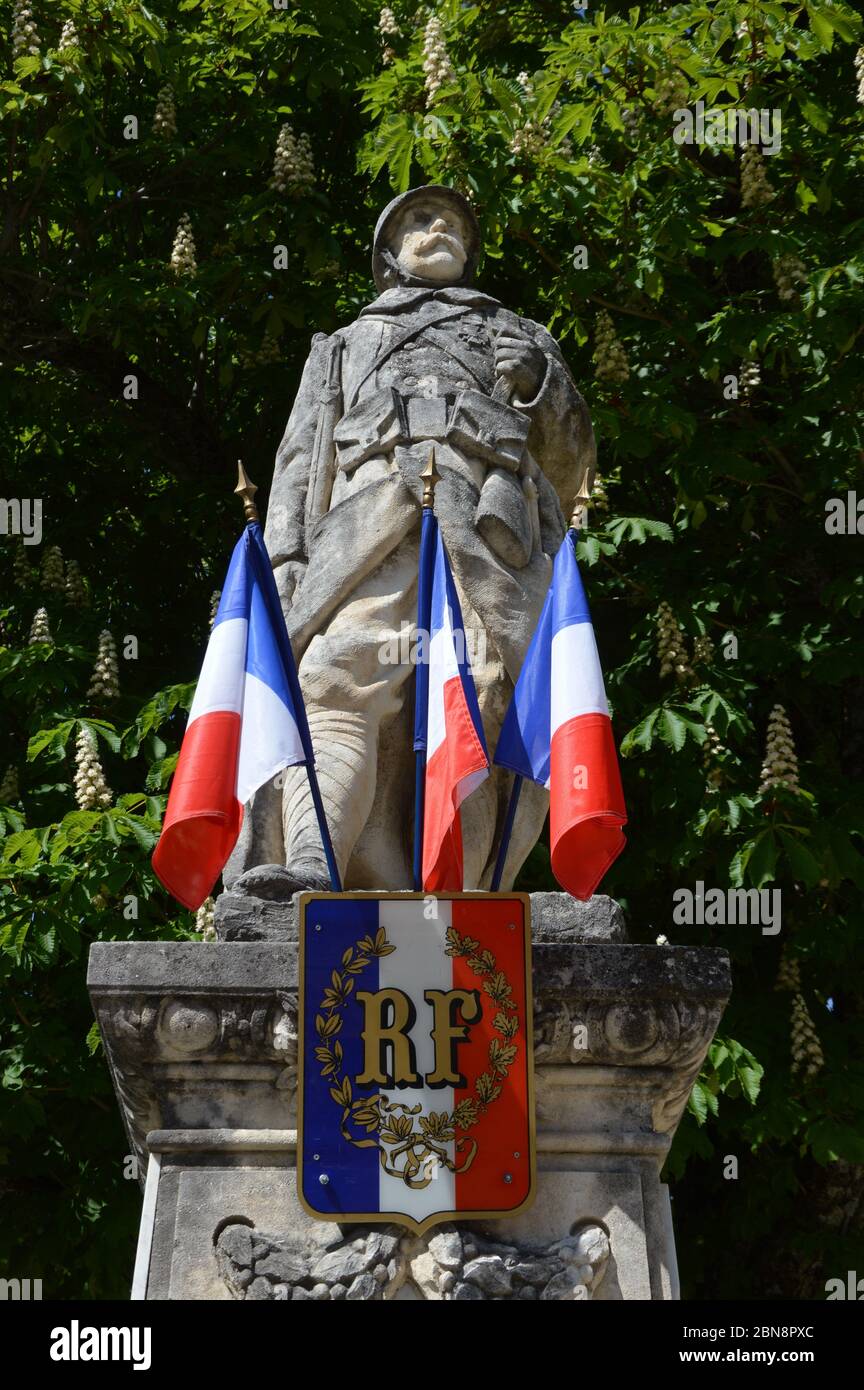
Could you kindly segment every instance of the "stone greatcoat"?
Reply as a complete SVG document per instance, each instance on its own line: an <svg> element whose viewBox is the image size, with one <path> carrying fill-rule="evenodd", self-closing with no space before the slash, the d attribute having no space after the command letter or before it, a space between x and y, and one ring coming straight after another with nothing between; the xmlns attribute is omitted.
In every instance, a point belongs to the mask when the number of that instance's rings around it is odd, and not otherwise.
<svg viewBox="0 0 864 1390"><path fill-rule="evenodd" d="M346 327L329 336L316 335L276 460L265 533L299 670L334 844L345 888L410 888L413 667L381 659L387 637L416 622L416 583L422 487L419 477L433 441L439 473L435 507L460 596L490 756L548 587L554 555L565 533L564 511L594 468L595 448L589 413L553 338L541 325L517 316L472 287L422 288L399 286L387 290ZM303 769L291 769L281 790L268 786L257 793L225 880L258 863L321 859L319 844ZM488 886L511 780L500 768L463 806L466 888ZM510 400L494 369L494 339L502 330L527 336L544 353L545 369L533 400ZM525 785L502 888L507 887L542 830L549 798L544 790Z"/></svg>

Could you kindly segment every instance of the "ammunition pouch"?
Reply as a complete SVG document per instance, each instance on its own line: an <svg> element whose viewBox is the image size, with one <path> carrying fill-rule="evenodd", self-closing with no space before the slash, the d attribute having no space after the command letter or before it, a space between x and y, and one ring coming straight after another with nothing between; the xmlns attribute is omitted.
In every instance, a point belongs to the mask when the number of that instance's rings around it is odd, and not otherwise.
<svg viewBox="0 0 864 1390"><path fill-rule="evenodd" d="M520 467L530 427L530 418L521 412L476 390L466 389L456 397L451 413L448 428L448 439L465 452L493 466L515 473Z"/></svg>
<svg viewBox="0 0 864 1390"><path fill-rule="evenodd" d="M522 568L530 559L533 542L532 524L519 476L531 423L530 417L500 400L473 389L465 389L452 396L404 396L393 387L382 388L352 407L335 425L336 467L349 473L367 459L391 452L395 447L428 440L446 442L463 454L482 461L488 468L474 519L480 534L500 558L513 568Z"/></svg>
<svg viewBox="0 0 864 1390"><path fill-rule="evenodd" d="M370 457L390 452L395 446L406 442L404 406L403 398L391 387L377 392L355 405L339 420L334 429L337 466L338 470L349 472Z"/></svg>

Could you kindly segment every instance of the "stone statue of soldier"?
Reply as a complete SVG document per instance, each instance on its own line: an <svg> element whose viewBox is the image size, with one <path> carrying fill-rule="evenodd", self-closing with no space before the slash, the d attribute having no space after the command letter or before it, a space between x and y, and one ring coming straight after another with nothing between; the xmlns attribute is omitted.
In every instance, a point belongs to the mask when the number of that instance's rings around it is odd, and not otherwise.
<svg viewBox="0 0 864 1390"><path fill-rule="evenodd" d="M552 560L565 532L564 511L594 477L595 447L589 413L553 338L543 327L511 312L472 285L480 248L480 231L470 202L450 188L432 185L409 190L388 204L375 227L372 270L379 295L350 325L314 339L276 461L265 534L299 671L335 853L345 889L395 890L412 887L414 645L392 640L415 627L423 470L433 443L439 474L435 507L459 592L479 706L491 754L549 584ZM240 839L225 872L226 886L267 897L330 886L305 770L300 766L263 787L246 810ZM461 807L465 889L488 888L504 820L512 777L495 769ZM507 889L543 829L549 793L526 782L520 800L501 888Z"/></svg>

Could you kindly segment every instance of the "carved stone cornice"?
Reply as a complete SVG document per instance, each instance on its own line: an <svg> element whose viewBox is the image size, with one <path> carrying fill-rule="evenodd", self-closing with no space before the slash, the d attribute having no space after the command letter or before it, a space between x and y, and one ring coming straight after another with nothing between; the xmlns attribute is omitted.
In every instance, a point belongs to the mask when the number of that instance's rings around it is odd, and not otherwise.
<svg viewBox="0 0 864 1390"><path fill-rule="evenodd" d="M91 950L88 984L123 1118L143 1183L147 1157L146 1135L170 1123L184 1098L203 1085L237 1082L286 1094L296 1088L297 1040L296 947L270 944L263 948L251 943L238 946L196 942L135 942L131 943L96 943Z"/></svg>
<svg viewBox="0 0 864 1390"><path fill-rule="evenodd" d="M202 1128L202 1095L214 1096L212 1128L245 1126L244 1111L251 1105L265 1127L282 1130L294 1125L297 1049L297 947L293 942L96 942L90 954L89 987L130 1140L144 1167L150 1130ZM549 1086L562 1069L581 1068L594 1105L612 1117L622 1089L641 1093L641 1127L666 1138L659 1148L665 1150L718 1023L731 987L727 954L713 949L545 940L533 948L535 1060ZM568 1114L579 1109L572 1085L553 1087ZM567 1143L578 1149L579 1123L561 1125ZM542 1103L538 1111L538 1131L557 1128L544 1120ZM636 1143L622 1133L621 1143Z"/></svg>

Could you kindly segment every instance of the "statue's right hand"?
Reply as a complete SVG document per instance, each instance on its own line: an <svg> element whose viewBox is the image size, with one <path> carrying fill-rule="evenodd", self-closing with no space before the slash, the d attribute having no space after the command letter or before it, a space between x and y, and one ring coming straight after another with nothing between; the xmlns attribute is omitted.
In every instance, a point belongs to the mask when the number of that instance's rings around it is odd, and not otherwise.
<svg viewBox="0 0 864 1390"><path fill-rule="evenodd" d="M277 567L274 574L283 609L287 610L293 601L297 589L301 583L307 567L306 562L295 560L287 560Z"/></svg>

